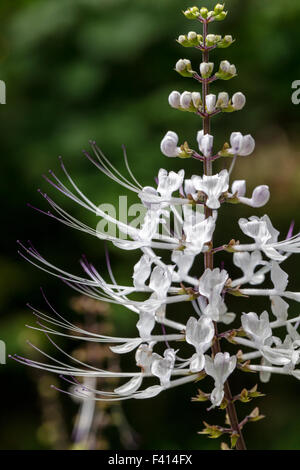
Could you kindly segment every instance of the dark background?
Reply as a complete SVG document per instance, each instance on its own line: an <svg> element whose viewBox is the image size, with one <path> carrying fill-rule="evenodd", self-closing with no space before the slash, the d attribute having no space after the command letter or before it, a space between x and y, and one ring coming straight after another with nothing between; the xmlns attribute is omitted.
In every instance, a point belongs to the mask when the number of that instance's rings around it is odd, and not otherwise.
<svg viewBox="0 0 300 470"><path fill-rule="evenodd" d="M62 155L72 176L95 203L117 203L119 194L127 194L94 168L81 154L90 139L95 139L109 158L119 169L123 168L121 145L126 144L130 162L138 179L145 185L151 185L159 167L177 170L184 166L188 175L199 171L197 162L165 159L158 150L161 139L169 128L179 133L181 138L193 143L201 124L195 116L173 110L166 104L170 90L197 90L197 84L182 78L173 71L174 64L181 57L191 58L196 66L200 59L197 51L181 48L174 40L178 35L196 29L196 23L187 21L180 12L190 4L178 0L2 0L0 8L1 21L0 44L0 78L7 84L7 104L1 106L1 210L0 301L0 338L6 342L8 353L31 355L26 339L47 350L52 348L41 335L25 328L32 320L31 312L25 306L27 301L45 307L38 288L42 285L56 308L72 317L70 300L74 293L56 279L36 269L18 257L15 240L30 238L46 258L57 265L80 274L79 257L85 252L101 272L106 269L102 242L58 224L26 207L26 201L45 209L47 205L35 190L40 187L54 195L40 175L51 168L59 173L58 155ZM276 227L285 235L293 218L300 228L299 206L300 198L299 124L300 108L291 103L292 81L300 79L299 40L300 3L296 0L229 0L226 5L229 10L228 20L213 25L210 31L221 34L232 34L238 41L228 49L215 51L212 61L226 59L237 65L238 77L230 82L218 82L213 91L245 92L248 105L239 113L217 116L212 124L218 148L234 130L255 136L257 145L255 154L238 162L233 177L248 180L248 191L258 184L269 184L273 195L267 207L254 212L250 208L231 206L220 215L218 236L224 240L241 237L236 222L240 216L262 215L267 211ZM204 419L213 423L217 418L217 413L206 414L206 404L191 403L198 387L191 385L169 391L152 400L128 402L123 408L130 424L140 436L139 447L143 449L188 449L219 448L219 443L197 435ZM1 410L0 449L35 449L56 447L43 428L39 383L40 377L28 368L9 360L1 368ZM300 383L290 377L272 377L271 383L259 387L267 396L258 403L266 419L258 423L249 424L244 435L251 449L300 449ZM124 252L112 247L111 256L115 275L121 284L129 282L138 253ZM134 335L136 318L114 306L111 318L118 336ZM69 434L78 405L65 396L59 396L60 415ZM259 313L268 305L242 299L233 303L236 313L253 310ZM234 393L257 382L254 374L235 374ZM286 264L291 276L290 288L299 290L299 264L295 257ZM95 227L97 220L65 199L64 208ZM108 437L106 446L113 448L121 447L116 436ZM254 407L253 403L237 407L240 417ZM298 314L297 305L291 305L290 314ZM212 7L215 3L207 0L207 6ZM129 201L135 202L129 193Z"/></svg>

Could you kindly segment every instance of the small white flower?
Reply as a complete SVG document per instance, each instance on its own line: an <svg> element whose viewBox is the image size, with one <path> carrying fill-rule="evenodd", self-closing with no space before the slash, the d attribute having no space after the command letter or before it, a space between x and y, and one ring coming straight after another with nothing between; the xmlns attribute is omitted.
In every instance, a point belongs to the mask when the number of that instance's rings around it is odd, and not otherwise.
<svg viewBox="0 0 300 470"><path fill-rule="evenodd" d="M215 333L214 326L212 320L202 315L198 320L194 317L190 317L187 323L186 328L186 341L195 347L197 353L202 353L206 351L210 346Z"/></svg>
<svg viewBox="0 0 300 470"><path fill-rule="evenodd" d="M191 195L194 200L198 200L197 199L198 194L193 184L191 179L185 179L184 182L184 191L187 196L190 195Z"/></svg>
<svg viewBox="0 0 300 470"><path fill-rule="evenodd" d="M177 265L178 269L176 273L174 271L173 276L175 282L180 282L184 280L184 279L188 274L192 266L195 256L194 254L190 254L187 250L183 251L176 250L172 252L171 258L172 262L173 262Z"/></svg>
<svg viewBox="0 0 300 470"><path fill-rule="evenodd" d="M231 135L230 140L231 148L227 151L230 153L234 155L247 156L251 154L254 150L255 146L255 142L251 135L248 135L244 136L239 132L233 132Z"/></svg>
<svg viewBox="0 0 300 470"><path fill-rule="evenodd" d="M164 169L160 169L158 175L158 185L157 190L163 198L169 199L172 195L172 193L178 191L183 184L184 178L184 170L181 170L177 173L172 171L168 172Z"/></svg>
<svg viewBox="0 0 300 470"><path fill-rule="evenodd" d="M251 253L245 252L238 252L234 253L233 257L233 261L236 266L240 268L243 272L244 278L244 283L248 282L252 285L260 284L264 281L265 277L264 270L260 270L256 273L255 271L258 266L266 264L268 267L268 263L262 260L262 256L260 251L257 250Z"/></svg>
<svg viewBox="0 0 300 470"><path fill-rule="evenodd" d="M277 319L277 320L285 322L288 318L288 314L289 304L285 301L279 296L272 296L270 297L271 303L271 308L272 312Z"/></svg>
<svg viewBox="0 0 300 470"><path fill-rule="evenodd" d="M153 360L152 349L149 345L145 344L141 344L136 351L135 359L136 361L136 365L142 369L145 373L149 373L151 371L151 367Z"/></svg>
<svg viewBox="0 0 300 470"><path fill-rule="evenodd" d="M170 381L171 374L174 367L176 355L174 349L165 349L163 357L153 352L153 360L152 364L151 369L152 374L160 379L161 387L167 386Z"/></svg>
<svg viewBox="0 0 300 470"><path fill-rule="evenodd" d="M215 387L211 394L210 399L214 407L220 405L224 397L224 393L223 386L226 381L230 375L234 370L236 366L237 361L235 356L230 357L229 353L226 352L224 353L219 352L215 356L213 360L210 356L205 356L205 369L206 373L214 379L215 383Z"/></svg>
<svg viewBox="0 0 300 470"><path fill-rule="evenodd" d="M228 277L227 271L216 268L212 270L208 268L201 277L199 281L199 285L198 290L201 295L207 298L208 302L206 307L204 308L203 313L208 316L215 321L219 321L220 317L227 311L226 307L222 298L222 292Z"/></svg>
<svg viewBox="0 0 300 470"><path fill-rule="evenodd" d="M153 270L150 278L149 287L155 292L157 300L158 299L163 299L165 298L170 287L172 281L172 277L170 271L159 266L155 266Z"/></svg>
<svg viewBox="0 0 300 470"><path fill-rule="evenodd" d="M272 330L270 326L269 317L268 312L264 311L259 318L255 312L243 313L241 320L242 326L247 335L253 340L258 348L260 348L265 345L266 340L272 336Z"/></svg>
<svg viewBox="0 0 300 470"><path fill-rule="evenodd" d="M160 148L162 153L166 156L169 157L177 157L180 153L180 147L178 147L178 143L179 139L178 135L174 132L170 131L169 130L161 142Z"/></svg>
<svg viewBox="0 0 300 470"><path fill-rule="evenodd" d="M229 186L229 176L227 170L222 170L220 173L212 176L203 175L203 177L197 176L192 176L192 181L197 191L202 191L207 195L207 199L206 204L209 208L213 209L217 209L220 207L220 203L219 199L222 194L228 190Z"/></svg>
<svg viewBox="0 0 300 470"><path fill-rule="evenodd" d="M232 104L233 108L237 111L238 110L242 110L246 103L246 98L244 94L240 92L236 92L232 97Z"/></svg>
<svg viewBox="0 0 300 470"><path fill-rule="evenodd" d="M196 214L193 210L191 206L185 206L183 209L184 213L184 217L183 230L185 237L184 243L186 247L185 252L186 253L195 255L199 253L203 250L205 243L207 243L211 240L215 227L215 222L212 217L205 218L204 214L197 212Z"/></svg>
<svg viewBox="0 0 300 470"><path fill-rule="evenodd" d="M139 263L136 263L134 267L133 282L134 286L138 289L143 289L145 286L145 282L149 277L151 272L151 268L152 262L148 255L143 255L138 262Z"/></svg>

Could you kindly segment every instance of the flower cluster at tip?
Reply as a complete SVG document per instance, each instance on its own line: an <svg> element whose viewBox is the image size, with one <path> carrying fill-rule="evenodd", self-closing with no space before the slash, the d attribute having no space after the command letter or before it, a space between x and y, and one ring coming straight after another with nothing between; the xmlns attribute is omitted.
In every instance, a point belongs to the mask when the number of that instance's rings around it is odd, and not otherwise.
<svg viewBox="0 0 300 470"><path fill-rule="evenodd" d="M272 373L291 375L300 379L300 336L297 330L300 323L300 316L288 317L289 301L300 302L300 292L288 291L288 276L280 266L291 254L300 252L300 234L293 235L293 226L282 240L267 215L238 220L241 232L252 240L247 244L225 240L222 246L215 248L212 241L222 204L245 204L253 208L265 206L269 199L269 188L265 185L258 186L247 197L245 180L229 180L237 156L246 157L253 152L255 145L252 136L233 131L228 142L217 154L213 152L214 137L200 130L196 138L198 151L192 150L186 141L181 146L176 132L168 131L161 143L161 152L168 157L194 157L205 162L222 157L232 157L231 167L212 174L197 174L186 177L184 169L177 172L161 169L153 186L142 186L134 176L124 153L128 177L123 176L104 155L95 142L91 142L93 155L85 151L85 155L101 172L126 189L135 192L145 209L141 225L126 223L103 210L88 198L76 184L61 161L61 166L68 183L63 182L51 171L46 180L59 192L106 223L115 226L115 233L90 227L65 211L48 194L40 193L51 207L45 215L70 227L111 243L118 248L136 253L136 260L126 286L119 284L113 272L107 255L107 274L100 272L84 256L81 261L83 276L74 275L52 264L30 244L20 244L22 256L45 271L52 274L77 291L92 298L122 306L124 314L136 315L136 331L132 337L116 337L94 334L73 324L56 311L45 298L51 313L32 308L39 323L32 328L44 332L54 345L55 335L108 344L115 354L135 354L136 369L132 371L107 371L90 366L75 359L70 365L46 355L46 363L15 356L16 361L59 374L74 385L70 394L85 398L87 393L95 400L125 400L131 398L140 399L154 397L164 390L211 376L215 385L207 397L213 406L223 406L225 381L235 369L258 372L262 381L267 381ZM242 273L234 279L226 268L202 269L196 276L192 270L199 255L223 252L232 253L233 263ZM227 93L206 96L205 112L213 112L216 107L241 109L245 103L244 95L237 92L230 101ZM124 379L124 384L113 390L95 390L79 383L77 377L102 377L108 379L118 377ZM173 92L169 100L173 107L189 110L203 106L200 94L195 94ZM225 13L222 5L217 5L212 13L204 9L191 8L184 13L187 18L208 22L223 19ZM245 297L264 296L269 299L268 308L260 314L249 311ZM238 346L236 356L223 351L211 356L210 350L218 339L224 347L228 341ZM227 305L231 295L241 297L239 311L232 312ZM179 304L181 316L175 315L175 304ZM220 324L217 338L214 323ZM202 68L202 76L210 73ZM264 286L268 278L269 286Z"/></svg>

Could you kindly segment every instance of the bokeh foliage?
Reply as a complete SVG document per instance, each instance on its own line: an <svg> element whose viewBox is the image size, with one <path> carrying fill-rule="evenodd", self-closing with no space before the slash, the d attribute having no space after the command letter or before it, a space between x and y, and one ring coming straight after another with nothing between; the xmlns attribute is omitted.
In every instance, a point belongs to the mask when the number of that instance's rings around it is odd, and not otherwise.
<svg viewBox="0 0 300 470"><path fill-rule="evenodd" d="M23 327L33 319L25 306L27 300L43 306L38 286L44 286L50 298L61 311L69 311L70 290L54 279L26 264L16 255L15 240L30 238L45 256L55 264L80 273L78 258L85 252L99 269L106 270L102 243L62 227L27 208L26 201L45 209L45 203L34 189L49 189L40 176L50 168L59 172L58 155L62 155L73 177L90 197L97 203L118 201L119 188L94 169L80 152L93 138L117 166L123 168L121 144L126 144L130 162L138 179L145 185L151 185L159 167L179 169L183 166L189 174L197 172L197 163L168 160L159 153L159 143L165 132L171 129L194 145L195 133L201 127L196 117L170 109L166 101L170 90L197 90L196 82L184 80L172 70L177 59L186 56L198 62L200 58L196 51L181 49L174 39L179 35L195 28L195 24L186 20L179 12L190 4L181 0L14 0L2 0L0 7L2 25L0 35L0 78L7 83L7 104L0 107L2 170L0 190L2 204L0 318L0 334L10 353L32 354L25 341L32 338L37 345L48 348L45 339ZM299 230L300 173L299 146L299 108L291 103L291 83L300 77L298 54L300 43L299 33L300 3L296 0L278 0L262 2L257 0L230 0L226 3L230 13L226 22L211 26L213 32L233 35L238 40L230 49L215 52L214 61L226 59L237 65L239 77L224 86L228 92L243 91L249 101L243 112L228 116L218 116L213 123L217 146L221 145L234 130L253 134L257 140L256 154L239 162L235 171L235 178L248 178L250 190L258 184L270 184L273 198L266 208L256 212L262 215L266 209L279 229L287 231L290 220L294 219ZM218 443L206 440L196 434L201 428L203 418L214 423L215 413L207 417L204 405L189 402L196 389L185 387L173 390L151 401L127 403L125 409L130 423L141 436L141 448L166 449L184 449L217 448ZM47 446L37 438L41 423L35 374L9 360L7 366L0 366L3 422L0 433L0 448L42 448ZM264 422L250 425L245 434L251 448L300 449L299 399L300 384L294 378L274 377L269 385L259 387L268 395L260 403L262 411L267 417ZM128 282L128 267L138 258L136 253L125 254L112 247L111 256L115 275L122 282ZM116 308L113 319L119 335L133 334L135 318ZM227 239L240 236L226 207L222 216L222 229L219 234ZM98 221L67 201L62 201L65 207L94 226ZM299 290L298 261L288 263L292 279L291 287ZM260 311L267 306L256 302L246 308L241 300L235 303L237 311ZM235 218L253 215L250 209L229 207ZM62 397L67 419L76 409L76 405ZM253 374L245 379L250 385L256 383ZM214 2L207 0L207 6L212 7ZM222 91L218 83L214 90Z"/></svg>

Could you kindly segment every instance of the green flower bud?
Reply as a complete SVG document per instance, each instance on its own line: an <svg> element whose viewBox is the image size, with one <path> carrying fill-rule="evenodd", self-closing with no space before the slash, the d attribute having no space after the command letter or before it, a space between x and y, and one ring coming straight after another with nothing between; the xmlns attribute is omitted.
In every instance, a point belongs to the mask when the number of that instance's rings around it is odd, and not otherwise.
<svg viewBox="0 0 300 470"><path fill-rule="evenodd" d="M190 43L185 35L180 35L177 40L178 43L184 47L191 47Z"/></svg>
<svg viewBox="0 0 300 470"><path fill-rule="evenodd" d="M194 46L199 45L199 41L197 33L193 31L192 31L188 33L187 38L189 42L192 45L190 46Z"/></svg>
<svg viewBox="0 0 300 470"><path fill-rule="evenodd" d="M202 7L200 10L200 14L204 20L205 19L206 19L208 15L208 9L206 7Z"/></svg>
<svg viewBox="0 0 300 470"><path fill-rule="evenodd" d="M192 7L182 12L187 19L194 20L198 18L200 14L198 7Z"/></svg>
<svg viewBox="0 0 300 470"><path fill-rule="evenodd" d="M206 37L206 46L210 47L214 45L215 45L216 41L216 35L212 34L208 34Z"/></svg>
<svg viewBox="0 0 300 470"><path fill-rule="evenodd" d="M234 41L231 35L225 35L224 38L219 41L217 45L218 45L219 48L226 48L230 46Z"/></svg>
<svg viewBox="0 0 300 470"><path fill-rule="evenodd" d="M222 11L222 12L214 17L216 21L221 21L225 19L227 15L228 12L226 12Z"/></svg>
<svg viewBox="0 0 300 470"><path fill-rule="evenodd" d="M192 77L196 72L192 70L191 62L187 59L180 59L176 64L175 69L179 74L185 77Z"/></svg>
<svg viewBox="0 0 300 470"><path fill-rule="evenodd" d="M218 15L222 12L223 12L225 5L226 4L219 4L221 3L217 4L214 8L214 11L216 15Z"/></svg>
<svg viewBox="0 0 300 470"><path fill-rule="evenodd" d="M226 60L225 60L220 63L219 71L216 73L216 77L223 80L228 80L236 76L236 69L235 65L231 64Z"/></svg>

